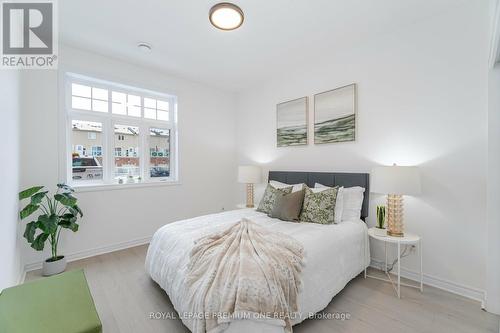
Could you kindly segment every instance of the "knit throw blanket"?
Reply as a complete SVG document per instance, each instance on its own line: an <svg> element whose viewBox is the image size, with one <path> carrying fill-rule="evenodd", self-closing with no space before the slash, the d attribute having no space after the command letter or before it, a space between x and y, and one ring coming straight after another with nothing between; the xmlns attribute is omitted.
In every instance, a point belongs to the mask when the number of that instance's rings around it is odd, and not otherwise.
<svg viewBox="0 0 500 333"><path fill-rule="evenodd" d="M187 282L190 290L189 300L195 316L193 333L212 333L223 332L231 321L242 319L246 320L263 321L272 325L279 325L285 327L285 332L292 332L290 317L298 311L298 296L301 286L301 274L304 258L304 250L302 245L292 237L273 231L244 218L224 231L198 239L190 255Z"/></svg>

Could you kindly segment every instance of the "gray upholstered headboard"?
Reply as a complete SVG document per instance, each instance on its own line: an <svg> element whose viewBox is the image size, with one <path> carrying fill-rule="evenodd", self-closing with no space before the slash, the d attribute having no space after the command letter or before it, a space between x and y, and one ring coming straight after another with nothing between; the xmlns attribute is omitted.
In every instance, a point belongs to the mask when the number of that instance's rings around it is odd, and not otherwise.
<svg viewBox="0 0 500 333"><path fill-rule="evenodd" d="M279 181L283 183L292 184L305 183L310 187L314 187L315 183L320 183L326 186L337 186L337 185L346 187L359 186L365 188L364 197L361 213L361 217L364 221L369 213L369 195L370 191L369 186L369 173L339 173L317 172L304 172L282 171L269 171L269 180Z"/></svg>

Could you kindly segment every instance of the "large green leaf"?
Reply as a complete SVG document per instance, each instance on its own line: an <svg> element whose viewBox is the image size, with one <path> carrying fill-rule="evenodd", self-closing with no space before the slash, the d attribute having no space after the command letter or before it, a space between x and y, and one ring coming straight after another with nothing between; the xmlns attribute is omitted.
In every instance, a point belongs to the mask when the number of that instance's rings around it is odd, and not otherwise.
<svg viewBox="0 0 500 333"><path fill-rule="evenodd" d="M54 234L57 230L58 222L58 218L56 215L52 215L48 216L44 214L38 217L39 226L42 231L47 234Z"/></svg>
<svg viewBox="0 0 500 333"><path fill-rule="evenodd" d="M44 187L42 186L35 186L28 189L24 190L19 193L19 200L25 199L32 196L32 195L36 193Z"/></svg>
<svg viewBox="0 0 500 333"><path fill-rule="evenodd" d="M78 200L69 193L62 193L60 194L56 194L54 195L54 199L58 201L64 205L70 207L75 206Z"/></svg>
<svg viewBox="0 0 500 333"><path fill-rule="evenodd" d="M72 208L77 211L81 218L82 216L83 218L83 214L81 210L78 205L75 204Z"/></svg>
<svg viewBox="0 0 500 333"><path fill-rule="evenodd" d="M46 241L50 234L42 233L35 238L31 245L32 248L38 251L42 251L44 248L45 241Z"/></svg>
<svg viewBox="0 0 500 333"><path fill-rule="evenodd" d="M61 227L69 229L73 231L74 232L78 231L79 225L77 223L69 221L70 220L62 220L59 224Z"/></svg>
<svg viewBox="0 0 500 333"><path fill-rule="evenodd" d="M57 187L65 190L70 192L74 192L74 189L68 185L62 183L58 183L60 184L57 184Z"/></svg>
<svg viewBox="0 0 500 333"><path fill-rule="evenodd" d="M31 243L34 241L34 237L37 227L37 222L33 221L29 223L27 223L25 231L23 236L24 236L29 243Z"/></svg>
<svg viewBox="0 0 500 333"><path fill-rule="evenodd" d="M21 210L20 214L20 218L23 219L27 217L36 211L39 207L39 205L35 205L31 203L29 204Z"/></svg>
<svg viewBox="0 0 500 333"><path fill-rule="evenodd" d="M37 205L37 204L41 203L41 202L48 192L49 191L45 191L43 192L39 192L35 194L31 197L31 204Z"/></svg>
<svg viewBox="0 0 500 333"><path fill-rule="evenodd" d="M61 216L62 221L65 221L76 222L77 218L74 214L70 213L67 213Z"/></svg>
<svg viewBox="0 0 500 333"><path fill-rule="evenodd" d="M72 207L67 207L67 208L70 213L71 214L75 216L77 216L78 212Z"/></svg>

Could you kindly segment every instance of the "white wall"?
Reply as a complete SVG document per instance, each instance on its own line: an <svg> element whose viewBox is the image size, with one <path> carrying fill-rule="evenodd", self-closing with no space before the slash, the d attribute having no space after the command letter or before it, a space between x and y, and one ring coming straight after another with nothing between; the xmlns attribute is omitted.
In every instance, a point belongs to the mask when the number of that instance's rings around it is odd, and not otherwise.
<svg viewBox="0 0 500 333"><path fill-rule="evenodd" d="M488 225L487 232L488 238L487 261L487 275L486 283L487 297L486 308L488 311L500 314L500 221L498 209L498 204L500 201L500 177L499 173L500 167L500 134L499 130L500 126L500 65L498 64L490 71L489 78L489 147L488 170Z"/></svg>
<svg viewBox="0 0 500 333"><path fill-rule="evenodd" d="M281 170L369 172L377 164L418 165L421 169L424 193L418 197L405 197L406 213L406 230L422 235L424 243L424 270L427 281L439 282L481 299L485 285L487 236L486 228L487 124L487 103L488 3L476 1L424 21L413 23L390 34L378 37L354 49L338 50L337 54L291 69L288 73L248 90L239 96L237 127L238 163L261 163L266 169ZM276 148L275 128L276 124L275 108L277 103L304 96L310 96L310 136L312 138L313 94L355 82L358 86L357 141L350 143L315 145L311 143L306 147ZM383 197L372 194L368 224L374 225L375 205L384 201ZM418 271L416 255L403 262L413 271ZM382 259L382 254L378 248L372 247L374 259Z"/></svg>
<svg viewBox="0 0 500 333"><path fill-rule="evenodd" d="M18 243L18 201L19 181L19 122L20 76L18 71L10 70L1 70L0 73L0 111L0 122L2 126L2 132L3 138L0 142L0 150L2 153L0 159L0 172L3 176L0 188L0 225L1 229L0 236L0 291L4 288L17 284L19 280L21 271L20 262L20 253Z"/></svg>
<svg viewBox="0 0 500 333"><path fill-rule="evenodd" d="M23 82L23 88L29 97L24 100L22 119L22 172L21 183L23 187L39 184L54 187L64 170L58 170L58 160L62 145L58 133L59 87L63 72L68 71L124 84L176 95L178 99L180 185L120 190L77 193L84 216L78 233L67 232L62 239L60 253L68 255L81 254L91 250L148 238L162 225L176 220L235 207L234 189L236 179L235 156L235 100L234 95L196 83L173 77L108 58L64 46L60 50L60 71L31 71L26 73ZM24 256L27 264L41 261L48 254L36 252L25 246Z"/></svg>

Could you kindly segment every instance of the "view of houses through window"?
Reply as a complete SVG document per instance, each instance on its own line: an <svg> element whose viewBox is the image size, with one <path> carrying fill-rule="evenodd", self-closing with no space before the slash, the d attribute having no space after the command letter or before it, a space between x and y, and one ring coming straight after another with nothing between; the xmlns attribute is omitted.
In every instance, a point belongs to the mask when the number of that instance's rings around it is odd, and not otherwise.
<svg viewBox="0 0 500 333"><path fill-rule="evenodd" d="M71 83L71 107L67 109L70 116L71 132L69 139L71 144L71 178L74 183L84 182L123 183L137 183L146 180L160 180L172 178L172 131L176 126L170 121L172 97L163 99L142 96L138 93L130 94L126 91L114 91L111 85L107 90L104 86L92 87L91 82L87 85L80 83Z"/></svg>
<svg viewBox="0 0 500 333"><path fill-rule="evenodd" d="M140 177L140 162L139 145L140 147L139 136L140 132L139 127L115 124L114 127L114 145L115 149L114 164L114 173L113 175L114 179L124 179L131 178L135 179Z"/></svg>
<svg viewBox="0 0 500 333"><path fill-rule="evenodd" d="M102 123L86 121L72 120L72 133L71 137L72 147L72 179L77 181L84 180L103 180L103 170L102 166L103 162L102 149L103 142L102 129Z"/></svg>
<svg viewBox="0 0 500 333"><path fill-rule="evenodd" d="M150 168L149 172L151 178L164 177L168 177L170 172L170 130L166 129L154 128L149 128L150 136L149 144L150 162Z"/></svg>

